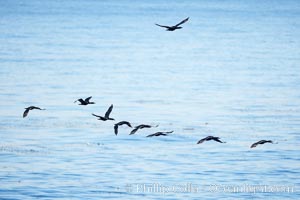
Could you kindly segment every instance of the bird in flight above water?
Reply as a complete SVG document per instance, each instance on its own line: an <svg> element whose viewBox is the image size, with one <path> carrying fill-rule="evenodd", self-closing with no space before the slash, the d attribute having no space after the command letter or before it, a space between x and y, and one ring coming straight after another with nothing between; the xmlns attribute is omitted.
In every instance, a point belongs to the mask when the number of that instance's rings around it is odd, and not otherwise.
<svg viewBox="0 0 300 200"><path fill-rule="evenodd" d="M153 134L151 134L145 137L161 136L166 136L171 133L173 133L173 131L169 131L167 132L157 132Z"/></svg>
<svg viewBox="0 0 300 200"><path fill-rule="evenodd" d="M42 109L38 107L32 106L25 108L25 110L23 114L23 118L25 118L28 114L30 110L35 110L33 109L41 110L45 110L47 109Z"/></svg>
<svg viewBox="0 0 300 200"><path fill-rule="evenodd" d="M261 140L257 142L252 144L250 148L253 148L260 144L271 143L273 143L273 141L269 140Z"/></svg>
<svg viewBox="0 0 300 200"><path fill-rule="evenodd" d="M104 117L97 115L96 115L92 113L93 116L98 117L98 120L106 121L109 120L114 120L114 119L109 117L110 113L111 113L113 108L113 103L108 109L106 112Z"/></svg>
<svg viewBox="0 0 300 200"><path fill-rule="evenodd" d="M206 137L198 141L197 144L200 144L206 141L214 140L215 141L220 143L224 143L226 142L222 142L219 137L209 136Z"/></svg>
<svg viewBox="0 0 300 200"><path fill-rule="evenodd" d="M131 133L129 135L135 134L137 131L137 130L141 129L146 128L158 127L158 125L156 126L154 126L142 124L137 126L131 131Z"/></svg>
<svg viewBox="0 0 300 200"><path fill-rule="evenodd" d="M95 104L95 102L90 102L90 99L93 97L91 96L89 97L84 100L81 98L75 101L74 103L76 103L78 101L81 103L77 105L82 105Z"/></svg>
<svg viewBox="0 0 300 200"><path fill-rule="evenodd" d="M118 133L118 127L123 125L127 125L127 126L132 128L131 124L129 122L125 121L121 121L119 122L114 125L114 131L116 136Z"/></svg>
<svg viewBox="0 0 300 200"><path fill-rule="evenodd" d="M188 21L189 19L189 17L183 20L179 23L173 26L167 26L158 24L154 24L161 27L166 28L166 31L173 31L177 29L181 29L183 27L180 27L180 25Z"/></svg>

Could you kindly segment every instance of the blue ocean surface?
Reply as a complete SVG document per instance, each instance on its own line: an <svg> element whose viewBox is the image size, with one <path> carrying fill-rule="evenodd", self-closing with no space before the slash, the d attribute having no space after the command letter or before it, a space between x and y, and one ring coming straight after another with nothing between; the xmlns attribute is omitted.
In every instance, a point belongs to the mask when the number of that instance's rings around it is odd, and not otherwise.
<svg viewBox="0 0 300 200"><path fill-rule="evenodd" d="M141 0L42 0L0 0L0 199L150 199L300 199L300 0L253 0L249 1L227 0L174 0L170 1L156 0L151 1ZM124 120L131 122L133 126L148 124L159 127L139 130L135 135L129 135L131 128L124 126L120 127L118 136L114 134L113 124ZM188 17L189 21L182 25L182 29L171 32L154 24L173 25ZM115 105L111 114L115 121L100 121L91 114L103 115L111 104ZM218 136L226 144L209 141L197 145L197 141L209 135ZM91 96L96 105L80 106L73 101ZM22 117L25 108L32 105L47 109L30 111L26 118ZM250 149L251 144L263 139L275 141ZM167 136L145 137L159 131L175 131Z"/></svg>

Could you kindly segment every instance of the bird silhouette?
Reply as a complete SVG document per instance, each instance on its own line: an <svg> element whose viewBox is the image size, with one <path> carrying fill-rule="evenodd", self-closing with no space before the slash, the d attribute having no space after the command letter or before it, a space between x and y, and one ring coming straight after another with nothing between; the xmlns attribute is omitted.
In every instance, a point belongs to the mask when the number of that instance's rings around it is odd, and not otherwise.
<svg viewBox="0 0 300 200"><path fill-rule="evenodd" d="M145 137L161 136L166 136L171 133L173 133L173 131L169 131L167 132L157 132L153 134L151 134Z"/></svg>
<svg viewBox="0 0 300 200"><path fill-rule="evenodd" d="M135 127L131 132L129 135L135 134L137 131L137 130L147 128L151 128L155 126L142 124L141 125L135 126ZM154 127L157 127L158 127L158 125L156 126Z"/></svg>
<svg viewBox="0 0 300 200"><path fill-rule="evenodd" d="M215 141L220 143L224 143L226 142L222 142L219 137L209 136L206 137L198 141L197 144L200 144L206 141L214 140Z"/></svg>
<svg viewBox="0 0 300 200"><path fill-rule="evenodd" d="M131 124L129 122L125 121L121 121L119 122L114 125L114 131L116 136L118 133L118 127L123 125L127 125L127 126L132 128Z"/></svg>
<svg viewBox="0 0 300 200"><path fill-rule="evenodd" d="M188 21L189 19L189 17L183 20L179 23L173 26L167 26L158 24L154 24L161 27L166 28L166 31L173 31L177 29L181 29L183 27L180 27L180 25Z"/></svg>
<svg viewBox="0 0 300 200"><path fill-rule="evenodd" d="M23 118L25 118L28 114L30 110L34 110L35 109L40 110L44 110L46 109L42 109L38 107L34 106L30 106L26 108L25 109L25 110L23 114Z"/></svg>
<svg viewBox="0 0 300 200"><path fill-rule="evenodd" d="M250 148L255 148L257 145L262 144L269 143L273 143L273 141L269 140L261 140L257 142L252 144Z"/></svg>
<svg viewBox="0 0 300 200"><path fill-rule="evenodd" d="M95 104L95 102L90 102L90 99L93 97L91 96L89 97L84 100L81 98L73 102L76 103L78 101L81 103L77 105L82 105Z"/></svg>
<svg viewBox="0 0 300 200"><path fill-rule="evenodd" d="M104 117L97 115L92 113L93 116L98 117L98 120L106 121L109 120L114 120L114 119L109 117L111 112L112 112L113 107L113 103L108 109L106 112Z"/></svg>

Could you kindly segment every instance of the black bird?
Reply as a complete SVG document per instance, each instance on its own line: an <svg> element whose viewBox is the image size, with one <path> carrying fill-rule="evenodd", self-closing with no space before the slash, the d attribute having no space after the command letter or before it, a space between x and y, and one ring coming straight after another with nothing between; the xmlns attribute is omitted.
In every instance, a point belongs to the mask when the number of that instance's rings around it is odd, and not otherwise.
<svg viewBox="0 0 300 200"><path fill-rule="evenodd" d="M96 115L92 113L93 116L98 117L98 120L106 121L109 120L114 120L114 119L109 117L110 114L113 108L113 103L108 109L106 112L104 117L97 115Z"/></svg>
<svg viewBox="0 0 300 200"><path fill-rule="evenodd" d="M261 140L257 142L252 144L250 148L253 148L260 144L271 143L273 143L273 141L269 140Z"/></svg>
<svg viewBox="0 0 300 200"><path fill-rule="evenodd" d="M161 136L166 136L171 133L173 133L173 131L169 131L167 132L157 132L153 134L151 134L145 137Z"/></svg>
<svg viewBox="0 0 300 200"><path fill-rule="evenodd" d="M188 21L189 19L189 17L185 19L179 23L173 26L168 26L156 24L155 25L165 28L166 28L166 31L173 31L177 29L181 29L183 27L180 27L180 25Z"/></svg>
<svg viewBox="0 0 300 200"><path fill-rule="evenodd" d="M114 125L114 131L116 136L118 133L118 127L124 125L124 124L127 125L127 126L132 128L131 124L129 122L125 121L121 121L119 122Z"/></svg>
<svg viewBox="0 0 300 200"><path fill-rule="evenodd" d="M131 133L129 135L135 134L137 131L137 130L145 128L150 128L154 126L142 124L137 126L131 131ZM156 127L159 125L155 126Z"/></svg>
<svg viewBox="0 0 300 200"><path fill-rule="evenodd" d="M200 144L206 141L214 140L215 141L220 143L224 143L226 142L222 142L219 137L209 136L206 137L198 141L197 144Z"/></svg>
<svg viewBox="0 0 300 200"><path fill-rule="evenodd" d="M46 109L42 109L38 107L32 106L25 108L25 110L23 114L23 118L25 118L28 114L30 110L38 109L39 110L44 110Z"/></svg>
<svg viewBox="0 0 300 200"><path fill-rule="evenodd" d="M81 103L77 105L82 105L95 104L95 102L90 102L90 99L93 97L91 96L89 97L84 100L81 98L75 101L74 103L76 103L78 101Z"/></svg>

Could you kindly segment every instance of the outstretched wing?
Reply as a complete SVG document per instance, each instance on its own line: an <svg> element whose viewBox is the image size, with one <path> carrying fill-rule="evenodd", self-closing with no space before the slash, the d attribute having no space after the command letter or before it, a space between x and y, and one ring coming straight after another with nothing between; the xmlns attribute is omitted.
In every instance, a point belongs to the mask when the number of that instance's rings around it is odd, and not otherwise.
<svg viewBox="0 0 300 200"><path fill-rule="evenodd" d="M200 140L196 143L199 144L200 144L204 142L205 140L206 142L206 138L204 138Z"/></svg>
<svg viewBox="0 0 300 200"><path fill-rule="evenodd" d="M114 130L116 136L118 133L118 125L116 124L114 126Z"/></svg>
<svg viewBox="0 0 300 200"><path fill-rule="evenodd" d="M45 110L40 108L39 107L33 106L32 106L31 105L31 110L36 109L41 110Z"/></svg>
<svg viewBox="0 0 300 200"><path fill-rule="evenodd" d="M189 17L183 20L179 23L174 26L177 27L182 24L188 21L189 19Z"/></svg>
<svg viewBox="0 0 300 200"><path fill-rule="evenodd" d="M132 128L131 124L129 122L125 121L120 121L122 122L116 123L120 126L126 124L124 125L128 125L127 126Z"/></svg>
<svg viewBox="0 0 300 200"><path fill-rule="evenodd" d="M167 29L171 27L170 26L166 26L157 24L154 24L160 27L167 28Z"/></svg>
<svg viewBox="0 0 300 200"><path fill-rule="evenodd" d="M153 126L149 125L147 125L143 124L139 126L140 129L147 128L151 128Z"/></svg>
<svg viewBox="0 0 300 200"><path fill-rule="evenodd" d="M24 119L28 114L30 109L28 108L24 111L23 116Z"/></svg>
<svg viewBox="0 0 300 200"><path fill-rule="evenodd" d="M105 114L105 118L107 118L108 119L111 112L113 108L113 103L109 108Z"/></svg>
<svg viewBox="0 0 300 200"><path fill-rule="evenodd" d="M137 127L135 128L131 131L129 135L135 134L139 128Z"/></svg>
<svg viewBox="0 0 300 200"><path fill-rule="evenodd" d="M221 143L225 143L223 142L217 137L213 139L216 140L214 141Z"/></svg>
<svg viewBox="0 0 300 200"><path fill-rule="evenodd" d="M92 115L99 118L101 117L103 117L92 113Z"/></svg>
<svg viewBox="0 0 300 200"><path fill-rule="evenodd" d="M252 148L256 147L259 143L260 142L255 142L257 143L253 143L250 148Z"/></svg>
<svg viewBox="0 0 300 200"><path fill-rule="evenodd" d="M166 132L163 133L169 134L175 132L173 131L168 131Z"/></svg>
<svg viewBox="0 0 300 200"><path fill-rule="evenodd" d="M91 95L90 97L89 97L84 100L86 103L89 102L92 97Z"/></svg>
<svg viewBox="0 0 300 200"><path fill-rule="evenodd" d="M151 134L145 137L151 137L156 136L157 133L153 133L155 134Z"/></svg>
<svg viewBox="0 0 300 200"><path fill-rule="evenodd" d="M130 123L126 121L126 122L123 123L125 124L129 127L132 128L131 124Z"/></svg>
<svg viewBox="0 0 300 200"><path fill-rule="evenodd" d="M81 104L85 104L85 101L83 99L79 99L73 102L76 103L78 100Z"/></svg>

